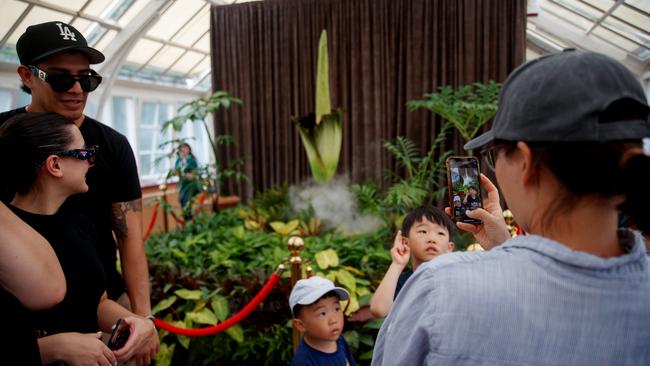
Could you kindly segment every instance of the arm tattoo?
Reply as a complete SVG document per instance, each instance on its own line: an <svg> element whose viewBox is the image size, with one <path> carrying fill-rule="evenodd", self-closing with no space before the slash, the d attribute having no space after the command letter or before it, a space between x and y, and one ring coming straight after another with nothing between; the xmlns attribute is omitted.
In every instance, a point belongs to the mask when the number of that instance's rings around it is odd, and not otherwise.
<svg viewBox="0 0 650 366"><path fill-rule="evenodd" d="M112 205L112 212L113 230L115 234L118 241L126 239L128 236L128 228L126 220L127 213L130 211L137 212L142 211L142 204L140 199L136 199L131 201L114 203Z"/></svg>

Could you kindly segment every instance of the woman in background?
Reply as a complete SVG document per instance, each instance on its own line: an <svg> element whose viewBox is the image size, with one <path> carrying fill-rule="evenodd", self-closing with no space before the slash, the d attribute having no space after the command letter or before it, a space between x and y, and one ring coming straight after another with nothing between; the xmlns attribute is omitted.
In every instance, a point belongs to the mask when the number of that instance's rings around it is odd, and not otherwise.
<svg viewBox="0 0 650 366"><path fill-rule="evenodd" d="M179 201L184 214L185 219L188 220L192 218L192 211L191 206L193 197L197 195L201 189L197 174L198 164L196 159L192 152L191 146L186 143L182 143L178 149L178 156L175 165L175 169L176 173L179 177Z"/></svg>

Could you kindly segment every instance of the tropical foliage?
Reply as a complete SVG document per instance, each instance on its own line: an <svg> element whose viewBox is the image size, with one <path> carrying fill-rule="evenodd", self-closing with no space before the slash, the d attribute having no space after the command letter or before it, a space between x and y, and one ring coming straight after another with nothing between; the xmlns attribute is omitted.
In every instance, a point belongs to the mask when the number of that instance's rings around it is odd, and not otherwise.
<svg viewBox="0 0 650 366"><path fill-rule="evenodd" d="M260 289L273 270L289 256L285 237L269 226L255 230L247 229L238 209L228 209L217 215L202 213L180 230L152 236L147 242L147 252L152 277L154 313L159 318L182 327L199 327L220 322L240 310ZM291 343L290 312L287 305L290 288L289 272L285 272L280 282L260 307L241 323L224 333L204 338L191 338L173 335L161 330L162 348L156 365L175 364L201 365L210 364L240 364L287 365L292 357ZM305 248L302 254L306 265L311 265L315 273L328 277L351 292L352 298L347 310L348 315L368 304L373 290L381 279L391 257L386 247L392 234L386 229L371 234L345 237L334 231L321 232L319 236L305 237ZM345 336L349 341L357 358L363 364L369 361L378 326L377 322L350 323L346 324Z"/></svg>
<svg viewBox="0 0 650 366"><path fill-rule="evenodd" d="M451 86L444 86L439 88L437 93L424 94L424 99L410 101L406 104L411 110L424 108L442 116L445 120L450 122L466 141L470 140L476 135L480 128L496 114L501 84L490 80L487 84L475 83L460 86L454 90Z"/></svg>

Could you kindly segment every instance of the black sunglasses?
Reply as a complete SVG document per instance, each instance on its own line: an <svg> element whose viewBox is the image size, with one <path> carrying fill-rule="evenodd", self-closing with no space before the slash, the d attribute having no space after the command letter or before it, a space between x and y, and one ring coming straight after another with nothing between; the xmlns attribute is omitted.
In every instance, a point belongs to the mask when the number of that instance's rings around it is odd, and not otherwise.
<svg viewBox="0 0 650 366"><path fill-rule="evenodd" d="M98 145L94 145L83 149L74 149L62 151L51 154L62 157L71 157L75 158L79 160L88 160L91 165L94 164L98 149Z"/></svg>
<svg viewBox="0 0 650 366"><path fill-rule="evenodd" d="M483 157L489 169L493 171L495 170L495 167L497 151L498 146L495 145L490 147L483 149L480 153Z"/></svg>
<svg viewBox="0 0 650 366"><path fill-rule="evenodd" d="M100 84L102 80L102 77L94 71L90 69L88 75L53 74L48 74L37 67L33 65L29 67L33 75L48 83L55 92L65 92L71 89L77 81L78 81L83 91L88 92L94 91Z"/></svg>

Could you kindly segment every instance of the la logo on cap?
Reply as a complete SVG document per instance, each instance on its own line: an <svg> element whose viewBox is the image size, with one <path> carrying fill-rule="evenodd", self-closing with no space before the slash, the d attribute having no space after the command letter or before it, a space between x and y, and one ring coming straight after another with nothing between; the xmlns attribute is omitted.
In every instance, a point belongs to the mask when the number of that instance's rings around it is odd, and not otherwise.
<svg viewBox="0 0 650 366"><path fill-rule="evenodd" d="M71 40L76 42L75 34L71 31L67 25L63 25L62 23L55 23L58 27L60 31L60 35L61 35L63 40Z"/></svg>

